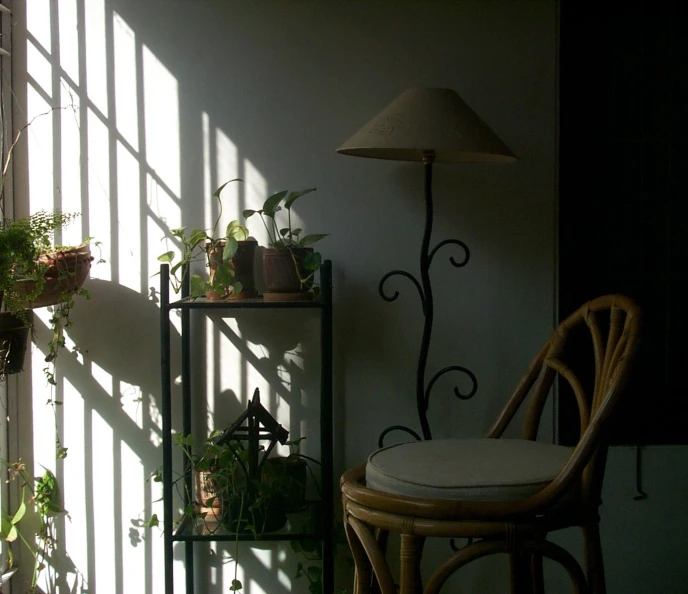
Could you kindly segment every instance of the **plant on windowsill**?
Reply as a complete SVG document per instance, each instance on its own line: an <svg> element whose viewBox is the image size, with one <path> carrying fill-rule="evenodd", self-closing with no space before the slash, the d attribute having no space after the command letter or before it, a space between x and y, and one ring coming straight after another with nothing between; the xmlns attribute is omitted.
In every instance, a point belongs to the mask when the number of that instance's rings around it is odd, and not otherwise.
<svg viewBox="0 0 688 594"><path fill-rule="evenodd" d="M166 252L157 257L160 262L171 264L170 277L174 291L178 293L194 262L204 260L209 271L207 279L197 274L192 274L189 279L191 298L205 297L215 300L251 298L256 296L253 272L253 260L257 242L249 237L248 229L235 220L231 221L226 228L224 236L216 236L222 212L221 192L229 183L243 180L237 178L226 182L216 189L212 196L218 200L218 215L211 230L195 229L188 231L186 227L170 230L170 235L180 241L182 248L181 259L174 263L175 251Z"/></svg>
<svg viewBox="0 0 688 594"><path fill-rule="evenodd" d="M266 291L264 296L265 300L302 300L312 298L311 290L317 290L314 281L315 274L320 267L322 257L309 246L328 236L325 234L313 234L302 236L302 228L293 228L291 208L297 199L316 190L316 187L298 191L280 191L268 197L259 211L247 209L243 213L245 220L258 213L269 237L268 248L263 251L263 268ZM286 211L286 226L279 227L276 216L279 211Z"/></svg>

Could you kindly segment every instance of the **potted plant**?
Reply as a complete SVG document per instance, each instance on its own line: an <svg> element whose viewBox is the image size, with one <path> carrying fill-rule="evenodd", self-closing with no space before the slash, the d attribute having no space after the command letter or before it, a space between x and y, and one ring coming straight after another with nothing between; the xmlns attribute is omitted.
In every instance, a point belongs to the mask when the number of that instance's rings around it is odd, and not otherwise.
<svg viewBox="0 0 688 594"><path fill-rule="evenodd" d="M309 246L324 238L328 234L312 234L302 236L302 229L292 227L291 207L297 199L316 190L316 187L298 191L280 191L268 197L260 210L244 210L243 215L246 220L256 213L260 216L268 235L268 248L263 251L263 270L266 289L264 297L267 300L300 300L313 298L310 291L313 286L314 275L321 265L321 256ZM286 211L286 220L282 225L278 224L276 214L281 211Z"/></svg>
<svg viewBox="0 0 688 594"><path fill-rule="evenodd" d="M82 286L89 274L92 260L89 242L90 238L79 246L53 246L53 234L78 217L79 213L66 213L56 210L52 212L40 211L27 217L3 221L0 227L0 294L4 312L1 317L8 318L9 330L18 330L13 320L18 318L26 329L32 327L28 310L53 305L55 309L50 321L52 333L48 346L46 361L54 363L60 348L65 345L64 331L71 323L70 317L75 295L89 296ZM50 366L45 371L50 383L55 383L53 372Z"/></svg>
<svg viewBox="0 0 688 594"><path fill-rule="evenodd" d="M186 227L170 230L171 236L177 238L182 244L181 260L173 264L175 257L174 251L165 252L158 257L159 261L171 264L170 275L174 292L179 292L193 262L204 259L210 272L207 279L193 273L189 279L190 285L190 296L195 298L204 296L210 299L242 299L256 296L253 269L254 254L257 242L249 237L247 228L235 220L229 223L223 236L216 236L222 212L221 192L228 183L241 180L237 178L226 182L216 189L212 196L218 200L218 215L211 230L195 229L188 231Z"/></svg>
<svg viewBox="0 0 688 594"><path fill-rule="evenodd" d="M285 505L285 512L290 513L296 513L304 510L307 506L306 496L309 474L313 479L319 492L319 486L309 463L321 464L318 460L300 453L300 443L307 438L303 437L295 440L290 440L286 442L290 452L288 456L274 456L267 459L263 475L263 480L271 485L273 489L283 494Z"/></svg>

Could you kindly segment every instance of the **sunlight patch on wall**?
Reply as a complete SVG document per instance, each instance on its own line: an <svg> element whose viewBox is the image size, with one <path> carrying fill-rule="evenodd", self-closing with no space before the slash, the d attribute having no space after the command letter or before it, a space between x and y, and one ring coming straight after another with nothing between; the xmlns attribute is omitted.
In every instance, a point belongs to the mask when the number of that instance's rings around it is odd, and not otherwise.
<svg viewBox="0 0 688 594"><path fill-rule="evenodd" d="M243 162L244 196L244 209L250 209L257 210L261 209L264 202L268 195L268 187L267 180L249 159L245 158ZM258 216L254 215L248 222L249 233L256 238L260 245L266 245L267 240L267 236Z"/></svg>
<svg viewBox="0 0 688 594"><path fill-rule="evenodd" d="M180 169L179 93L177 80L157 57L147 47L143 45L143 78L146 158L156 177L172 195L179 196L181 192Z"/></svg>
<svg viewBox="0 0 688 594"><path fill-rule="evenodd" d="M108 117L108 100L107 77L108 69L106 47L106 29L105 4L104 0L90 0L84 2L85 18L85 40L86 76L89 99L104 116Z"/></svg>
<svg viewBox="0 0 688 594"><path fill-rule="evenodd" d="M137 292L145 291L149 284L147 279L142 278L141 257L142 215L140 205L140 177L139 162L121 142L117 142L117 214L119 223L118 228L118 253L117 262L119 283Z"/></svg>
<svg viewBox="0 0 688 594"><path fill-rule="evenodd" d="M45 356L34 346L32 354L31 379L32 390L33 430L33 460L39 461L41 465L55 472L56 445L55 440L55 420L52 410L47 402L55 395L55 387L48 384L43 371L45 364L44 360ZM46 332L39 329L36 333L43 338L39 338L41 346L47 342ZM35 469L36 474L41 471L38 465Z"/></svg>
<svg viewBox="0 0 688 594"><path fill-rule="evenodd" d="M83 397L65 380L65 390L70 392L69 397L64 404L66 412L64 420L65 447L69 448L68 455L65 461L60 486L64 501L64 506L67 511L74 511L70 515L70 520L65 522L64 543L67 551L75 566L85 571L88 566L89 548L87 539L89 518L87 513L82 513L89 498L87 488L91 483L90 479L91 469L86 464L86 455L84 446L87 442L87 426L90 430L90 414L86 412Z"/></svg>
<svg viewBox="0 0 688 594"><path fill-rule="evenodd" d="M89 362L91 367L90 372L92 377L103 389L106 394L111 395L113 390L113 380L112 375L93 361Z"/></svg>
<svg viewBox="0 0 688 594"><path fill-rule="evenodd" d="M92 466L92 500L98 509L93 518L93 534L98 535L111 535L107 538L101 537L97 540L97 549L91 552L96 575L101 576L111 576L115 557L115 548L117 529L113 512L115 504L113 478L115 474L113 451L114 444L113 437L113 430L108 420L104 419L98 411L94 410L92 414L92 443L86 446L91 451L94 462ZM115 580L111 579L98 580L98 594L115 594Z"/></svg>
<svg viewBox="0 0 688 594"><path fill-rule="evenodd" d="M102 257L106 261L97 267L98 277L104 280L112 280L111 229L111 207L109 195L110 181L110 165L109 132L107 127L101 120L96 113L88 109L88 159L89 235L93 236L96 241L102 241Z"/></svg>
<svg viewBox="0 0 688 594"><path fill-rule="evenodd" d="M45 95L50 96L52 89L52 66L48 60L33 43L27 43L27 69L33 82L33 86L43 92ZM29 129L29 133L34 132L33 126Z"/></svg>
<svg viewBox="0 0 688 594"><path fill-rule="evenodd" d="M134 530L131 521L139 515L145 499L144 480L144 469L140 458L125 442L121 441L121 455L122 473L121 480L123 497L121 498L122 506L122 523L119 529L122 545L122 560L126 576L126 584L145 584L146 557L144 553L145 543L141 540L138 531Z"/></svg>
<svg viewBox="0 0 688 594"><path fill-rule="evenodd" d="M139 428L143 428L143 417L142 394L140 387L128 383L120 380L120 404L124 412Z"/></svg>
<svg viewBox="0 0 688 594"><path fill-rule="evenodd" d="M64 88L61 88L62 101L60 105L68 107L58 112L61 123L60 148L62 157L61 162L61 173L60 186L58 190L58 199L61 209L66 212L82 213L81 186L81 158L80 131L78 126L79 110L79 97L75 93L70 97ZM88 221L81 217L75 220L62 231L60 242L65 245L79 245L83 240L88 227Z"/></svg>
<svg viewBox="0 0 688 594"><path fill-rule="evenodd" d="M28 157L30 165L28 173L28 177L30 204L30 211L35 212L42 209L49 211L53 209L54 204L53 200L54 192L52 114L35 118L29 130ZM27 91L27 104L28 120L50 110L49 106L30 85Z"/></svg>
<svg viewBox="0 0 688 594"><path fill-rule="evenodd" d="M147 227L146 231L148 239L147 251L148 259L148 270L143 281L158 289L160 285L159 276L152 276L159 272L160 263L156 258L161 254L168 251L175 251L175 262L179 262L180 254L180 245L168 237L170 229L182 227L182 216L178 201L161 186L153 176L147 175L146 185L147 203L149 210L157 216L148 216L146 223ZM181 329L181 318L173 313L169 316L172 323L179 333ZM170 287L170 299L174 300L180 297Z"/></svg>
<svg viewBox="0 0 688 594"><path fill-rule="evenodd" d="M79 30L77 15L77 4L76 0L60 0L60 2L56 2L58 13L59 32L58 37L60 42L59 47L59 61L61 67L77 86L79 82L79 59L78 34L74 34Z"/></svg>
<svg viewBox="0 0 688 594"><path fill-rule="evenodd" d="M51 27L50 0L33 0L30 2L26 2L26 10L27 30L43 48L49 51L51 46Z"/></svg>
<svg viewBox="0 0 688 594"><path fill-rule="evenodd" d="M218 187L225 182L239 177L238 147L221 129L215 128L216 150L216 183ZM221 194L223 209L223 216L219 228L222 233L231 220L238 220L243 223L242 210L239 198L242 193L241 182L233 182L225 186ZM217 188L212 188L211 193Z"/></svg>
<svg viewBox="0 0 688 594"><path fill-rule="evenodd" d="M119 14L115 12L113 16L113 30L114 84L115 106L117 130L134 150L138 150L138 115L137 92L136 40L134 32Z"/></svg>

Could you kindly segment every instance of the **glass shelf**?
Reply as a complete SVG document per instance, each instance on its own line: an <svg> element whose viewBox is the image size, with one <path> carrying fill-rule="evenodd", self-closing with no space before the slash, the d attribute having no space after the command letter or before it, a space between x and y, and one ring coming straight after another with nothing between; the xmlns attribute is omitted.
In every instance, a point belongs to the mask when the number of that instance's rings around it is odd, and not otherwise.
<svg viewBox="0 0 688 594"><path fill-rule="evenodd" d="M259 542L264 541L285 541L307 539L322 540L323 536L317 529L320 521L322 507L320 501L309 502L306 509L300 512L288 514L286 524L278 530L261 534L257 538L251 533L237 534L226 528L220 521L210 514L202 519L192 520L185 517L173 537L173 541L234 541L234 540Z"/></svg>
<svg viewBox="0 0 688 594"><path fill-rule="evenodd" d="M317 309L322 307L322 302L318 300L290 301L265 301L262 296L256 298L233 300L212 300L205 298L186 298L172 302L167 306L171 309L282 309L286 308L299 309Z"/></svg>

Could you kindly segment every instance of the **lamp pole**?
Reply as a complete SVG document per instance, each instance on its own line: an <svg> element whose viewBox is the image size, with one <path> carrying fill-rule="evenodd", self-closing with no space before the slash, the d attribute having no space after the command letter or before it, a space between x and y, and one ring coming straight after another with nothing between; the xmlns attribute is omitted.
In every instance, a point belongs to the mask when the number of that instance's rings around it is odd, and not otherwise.
<svg viewBox="0 0 688 594"><path fill-rule="evenodd" d="M456 268L465 266L469 260L470 254L468 247L464 242L454 239L443 240L430 250L433 223L432 166L435 159L435 150L426 150L421 152L425 176L424 185L426 214L420 253L420 282L409 272L402 270L393 270L384 275L379 284L379 293L384 300L390 302L395 301L399 295L398 290L390 295L385 292L384 287L386 281L393 276L403 276L412 281L418 290L424 317L423 331L418 359L416 378L416 404L422 435L404 425L393 425L385 429L379 437L379 447L383 447L384 437L392 431L404 431L418 440L428 440L433 438L427 416L430 393L436 381L444 374L455 371L465 374L471 382L471 388L466 392L461 392L458 387L454 387L455 396L462 400L467 400L473 397L477 391L477 377L468 369L461 366L450 366L439 369L426 384L426 370L434 320L434 303L430 273L432 260L438 249L448 244L460 246L464 253L464 258L458 262L452 255L449 260Z"/></svg>

